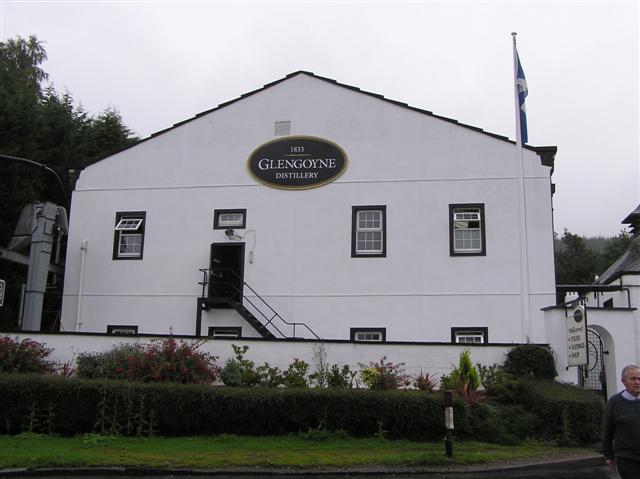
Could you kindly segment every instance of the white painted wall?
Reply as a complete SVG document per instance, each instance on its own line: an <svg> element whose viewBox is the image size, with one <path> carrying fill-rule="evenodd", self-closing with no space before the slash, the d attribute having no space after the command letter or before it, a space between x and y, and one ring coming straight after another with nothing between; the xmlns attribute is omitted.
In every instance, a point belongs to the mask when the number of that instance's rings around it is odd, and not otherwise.
<svg viewBox="0 0 640 479"><path fill-rule="evenodd" d="M310 364L310 373L315 370L314 356L320 345L324 345L326 352L326 359L329 364L348 365L352 371L359 371L359 365L378 361L386 355L388 361L397 364L403 362L407 374L414 376L426 372L439 377L450 372L453 366L458 365L459 355L465 348L453 345L395 344L351 343L347 342L285 341L276 342L263 340L227 340L218 339L205 341L199 350L218 356L217 364L223 367L227 360L233 358L232 344L245 345L250 347L244 358L254 361L257 367L265 362L284 370L297 358ZM53 351L49 359L63 364L69 362L75 365L78 354L108 351L118 344L147 343L160 338L72 334L22 333L14 336L20 338L30 338L44 344ZM494 346L469 346L472 362L484 365L501 364L510 348L508 345ZM194 338L176 338L189 342Z"/></svg>
<svg viewBox="0 0 640 479"><path fill-rule="evenodd" d="M587 295L587 318L588 326L596 331L603 341L604 350L609 353L604 356L607 385L607 392L610 396L623 389L620 379L621 370L628 364L640 364L640 312L637 308L640 303L640 275L626 275L615 282L629 289L629 296L624 292L608 292L599 294L600 306L606 299L614 298L614 308L607 308L597 307L597 298L592 294ZM565 315L564 309L558 308L544 312L548 338L548 342L556 353L559 379L578 384L578 371L576 367L567 368L567 363Z"/></svg>
<svg viewBox="0 0 640 479"><path fill-rule="evenodd" d="M105 332L108 324L137 324L142 334L194 334L197 298L201 293L199 268L208 268L210 243L228 241L222 230L212 230L214 209L247 208L247 254L255 239L254 263L245 262L245 279L287 320L307 323L321 338L348 339L350 327L386 327L389 341L449 341L451 326L488 327L490 342L521 342L517 185L514 144L308 76L299 75L162 134L84 169L73 196L62 318L63 330L74 331L79 285L80 243L88 239L80 331ZM247 172L246 159L257 146L273 138L274 121L291 120L293 134L320 136L341 145L349 157L349 167L337 181L318 189L285 192L258 184ZM534 152L525 150L527 209L533 342L546 342L543 308L555 302L551 210L550 171ZM487 255L480 257L450 257L448 207L450 203L485 203ZM351 207L361 205L387 205L387 258L351 258ZM114 217L119 211L146 211L146 234L143 261L112 261ZM212 325L227 326L243 324L243 334L254 335L244 321L228 312L212 310L203 314L202 332Z"/></svg>

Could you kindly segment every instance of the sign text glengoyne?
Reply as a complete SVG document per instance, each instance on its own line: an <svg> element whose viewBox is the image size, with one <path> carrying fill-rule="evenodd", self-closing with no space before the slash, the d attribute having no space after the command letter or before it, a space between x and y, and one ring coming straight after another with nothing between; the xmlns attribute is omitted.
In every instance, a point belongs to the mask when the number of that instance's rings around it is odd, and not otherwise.
<svg viewBox="0 0 640 479"><path fill-rule="evenodd" d="M302 136L290 136L273 140L258 147L250 156L248 162L248 169L254 178L266 185L278 188L289 189L301 189L317 187L333 181L343 173L347 166L347 156L343 149L336 144L321 138Z"/></svg>

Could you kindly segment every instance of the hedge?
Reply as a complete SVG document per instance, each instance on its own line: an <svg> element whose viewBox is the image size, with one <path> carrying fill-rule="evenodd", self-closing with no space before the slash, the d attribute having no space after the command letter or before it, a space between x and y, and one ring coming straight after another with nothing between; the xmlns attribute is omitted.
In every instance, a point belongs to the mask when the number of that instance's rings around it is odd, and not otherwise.
<svg viewBox="0 0 640 479"><path fill-rule="evenodd" d="M600 429L604 406L602 396L594 392L570 385L547 380L537 380L533 381L523 381L523 394L522 398L524 406L536 416L538 434L543 438L555 440L561 445L567 445L588 444L596 442L600 439Z"/></svg>
<svg viewBox="0 0 640 479"><path fill-rule="evenodd" d="M243 388L95 380L19 374L0 374L0 433L13 434L27 431L68 435L92 432L117 435L147 435L156 434L168 436L218 434L277 435L314 430L343 431L355 437L383 434L387 437L437 441L444 436L443 395L417 391L390 391L272 388ZM456 429L463 434L469 431L467 410L462 402L455 400L454 411Z"/></svg>

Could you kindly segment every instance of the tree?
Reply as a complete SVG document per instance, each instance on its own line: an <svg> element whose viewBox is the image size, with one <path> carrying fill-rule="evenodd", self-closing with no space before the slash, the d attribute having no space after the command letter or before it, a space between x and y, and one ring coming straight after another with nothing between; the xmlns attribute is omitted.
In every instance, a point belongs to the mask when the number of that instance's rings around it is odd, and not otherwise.
<svg viewBox="0 0 640 479"><path fill-rule="evenodd" d="M626 231L622 230L618 235L607 239L598 262L598 273L601 274L605 271L620 257L628 250L633 240L632 236Z"/></svg>
<svg viewBox="0 0 640 479"><path fill-rule="evenodd" d="M26 39L19 37L0 43L0 153L29 159L45 164L59 174L69 195L75 186L67 174L70 169L79 170L100 159L137 141L115 108L109 108L95 117L76 105L71 93L58 94L52 85L45 85L49 75L40 67L47 57L42 43L34 35ZM50 173L32 166L0 159L0 246L6 246L13 234L16 222L23 207L27 204L39 201L49 201L65 206L70 199L62 194L59 186ZM26 268L0 260L0 278L7 280L6 303L0 310L0 331L16 327L21 285L26 281Z"/></svg>
<svg viewBox="0 0 640 479"><path fill-rule="evenodd" d="M581 236L570 233L566 228L556 250L555 258L556 272L556 284L562 285L573 284L578 284L585 285L593 283L597 270L597 266L598 258L596 253L587 248L585 240Z"/></svg>

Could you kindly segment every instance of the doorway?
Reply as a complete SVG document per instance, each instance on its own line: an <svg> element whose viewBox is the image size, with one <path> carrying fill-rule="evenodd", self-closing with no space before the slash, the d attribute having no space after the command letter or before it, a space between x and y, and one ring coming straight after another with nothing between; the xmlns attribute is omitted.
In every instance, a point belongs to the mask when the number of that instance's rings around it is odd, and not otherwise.
<svg viewBox="0 0 640 479"><path fill-rule="evenodd" d="M584 388L600 392L606 401L607 396L605 360L605 353L602 339L595 329L587 328L588 365L580 367L580 386Z"/></svg>
<svg viewBox="0 0 640 479"><path fill-rule="evenodd" d="M210 273L209 297L219 300L232 300L242 304L244 279L244 259L245 243L212 243L211 248ZM231 308L227 301L215 301L213 307L222 308Z"/></svg>

